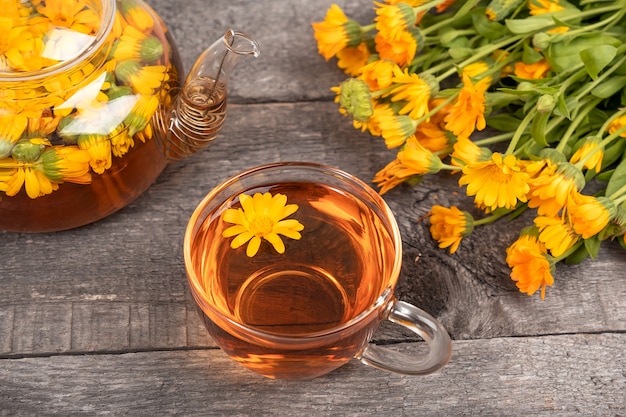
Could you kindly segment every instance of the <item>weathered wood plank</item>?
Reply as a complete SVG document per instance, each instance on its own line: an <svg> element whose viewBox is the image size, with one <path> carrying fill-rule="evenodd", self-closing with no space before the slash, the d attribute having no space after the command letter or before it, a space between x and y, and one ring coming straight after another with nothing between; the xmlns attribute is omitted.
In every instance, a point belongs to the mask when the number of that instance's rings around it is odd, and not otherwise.
<svg viewBox="0 0 626 417"><path fill-rule="evenodd" d="M424 377L406 377L388 374L362 365L355 361L324 377L304 382L288 382L265 379L242 368L217 349L111 355L62 356L6 360L0 361L0 416L106 415L161 416L175 415L194 416L293 416L308 415L331 416L393 415L406 416L462 416L469 415L492 416L618 416L626 414L626 351L622 348L626 342L626 334L595 334L591 335L568 335L526 338L502 338L455 342L452 360L442 372ZM411 350L413 344L403 344L402 349Z"/></svg>
<svg viewBox="0 0 626 417"><path fill-rule="evenodd" d="M168 25L177 45L186 70L190 69L201 52L230 28L248 33L258 41L261 49L261 56L256 59L243 58L235 70L231 80L230 97L233 102L299 101L308 100L331 99L330 87L338 84L346 77L336 66L334 62L328 63L318 54L311 23L323 20L327 9L333 2L341 6L348 16L364 24L370 23L374 16L373 2L369 0L264 1L252 2L245 0L227 1L201 0L172 1L168 0L150 0L148 1Z"/></svg>

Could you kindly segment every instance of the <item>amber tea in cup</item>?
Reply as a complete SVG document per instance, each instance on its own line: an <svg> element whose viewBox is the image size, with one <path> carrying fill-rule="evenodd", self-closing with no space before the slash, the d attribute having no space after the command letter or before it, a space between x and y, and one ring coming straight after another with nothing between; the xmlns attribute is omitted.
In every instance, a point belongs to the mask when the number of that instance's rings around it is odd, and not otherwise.
<svg viewBox="0 0 626 417"><path fill-rule="evenodd" d="M451 354L451 343L448 335L437 321L421 310L409 304L396 301L393 295L401 264L401 240L397 225L388 207L376 192L356 178L336 168L312 163L286 162L256 167L230 178L209 193L192 215L185 236L184 247L185 261L190 288L206 328L219 346L233 359L250 369L267 377L287 379L308 379L327 373L356 357L365 363L387 371L416 375L433 372L444 366ZM418 333L431 347L427 354L410 356L369 342L380 322L385 319L397 322Z"/></svg>

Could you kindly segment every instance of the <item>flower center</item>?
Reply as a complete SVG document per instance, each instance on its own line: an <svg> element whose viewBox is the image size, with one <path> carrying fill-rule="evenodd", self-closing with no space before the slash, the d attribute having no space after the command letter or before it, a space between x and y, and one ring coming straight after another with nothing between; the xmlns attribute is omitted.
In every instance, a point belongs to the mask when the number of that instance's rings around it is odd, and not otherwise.
<svg viewBox="0 0 626 417"><path fill-rule="evenodd" d="M511 176L506 173L502 171L504 170L496 165L491 165L485 168L485 174L493 181L499 183L507 183L510 177Z"/></svg>
<svg viewBox="0 0 626 417"><path fill-rule="evenodd" d="M250 232L254 234L254 235L258 237L262 237L272 232L273 226L273 221L269 217L264 216L260 217L256 217L252 223L251 221L250 228Z"/></svg>

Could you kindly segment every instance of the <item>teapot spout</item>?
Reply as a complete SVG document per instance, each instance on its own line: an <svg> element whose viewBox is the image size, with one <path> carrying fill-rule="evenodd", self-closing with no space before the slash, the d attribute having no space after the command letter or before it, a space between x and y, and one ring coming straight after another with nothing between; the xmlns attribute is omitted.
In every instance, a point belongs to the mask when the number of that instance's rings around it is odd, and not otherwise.
<svg viewBox="0 0 626 417"><path fill-rule="evenodd" d="M180 93L173 104L169 122L169 132L165 147L166 156L170 159L181 159L191 155L206 147L215 139L222 127L226 116L227 96L227 87L230 74L241 56L251 55L255 57L259 56L260 52L257 42L246 34L232 30L228 30L225 35L204 51L197 60L188 75Z"/></svg>

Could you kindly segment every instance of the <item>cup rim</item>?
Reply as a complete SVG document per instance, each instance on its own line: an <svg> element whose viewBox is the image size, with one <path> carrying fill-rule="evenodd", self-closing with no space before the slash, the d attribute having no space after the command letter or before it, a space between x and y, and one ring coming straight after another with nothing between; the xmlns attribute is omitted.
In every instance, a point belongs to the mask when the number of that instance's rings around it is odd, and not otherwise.
<svg viewBox="0 0 626 417"><path fill-rule="evenodd" d="M361 327L358 323L369 324L368 318L374 314L382 316L386 314L386 306L391 306L394 299L394 290L399 277L402 261L402 244L400 231L396 219L388 205L380 195L364 182L355 176L339 168L317 162L306 162L289 161L261 164L242 171L227 178L216 186L198 203L189 220L185 232L183 246L185 270L190 289L198 307L213 320L215 318L228 324L228 329L221 328L225 331L236 330L239 337L263 344L271 343L284 346L297 344L300 349L303 344L311 343L340 334L342 336L358 331ZM321 331L289 336L265 331L238 322L203 300L198 299L205 291L201 285L198 275L192 266L191 251L191 242L199 225L205 218L200 218L208 202L223 190L234 183L240 178L264 171L282 167L303 168L314 169L329 172L356 185L370 196L384 213L390 226L393 242L396 249L393 265L389 272L390 277L374 302L359 314L339 326ZM207 307L211 313L204 311Z"/></svg>

